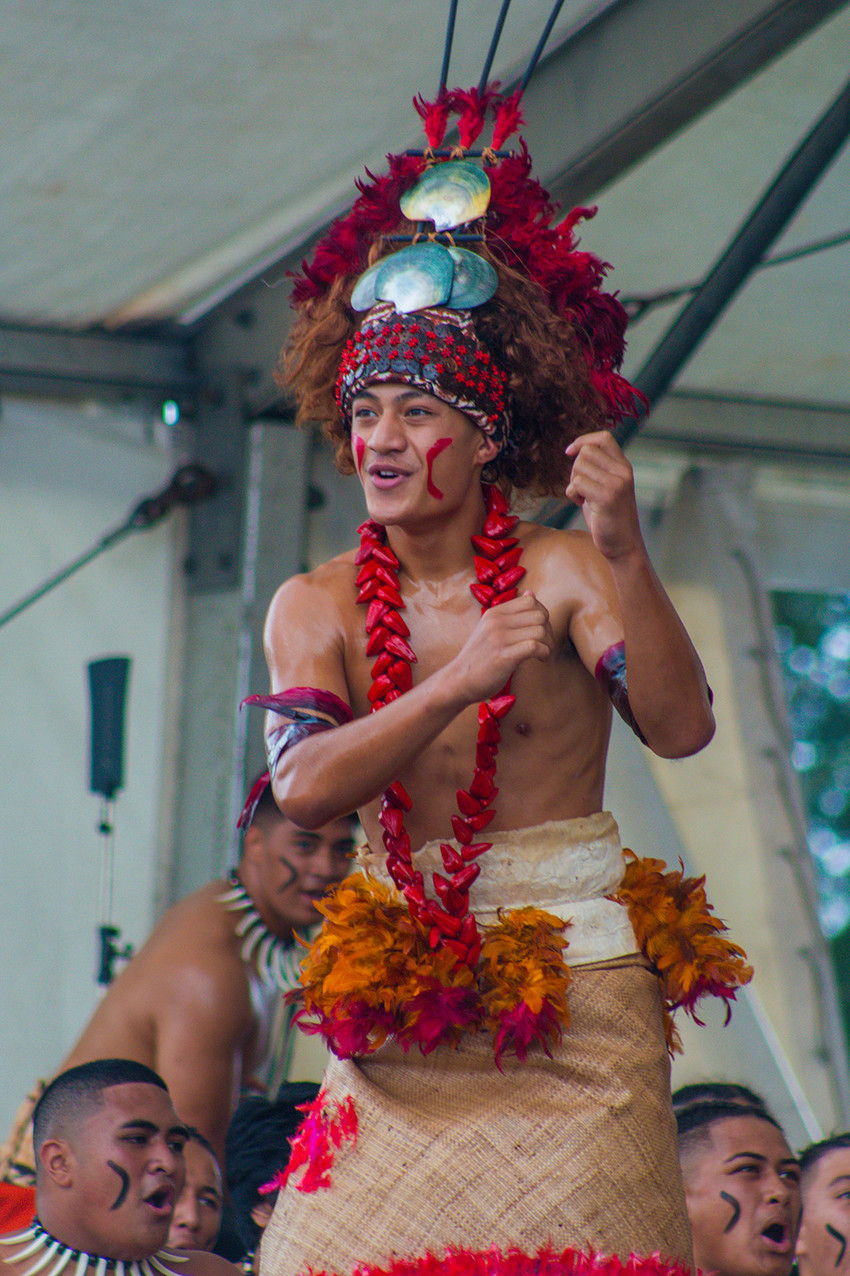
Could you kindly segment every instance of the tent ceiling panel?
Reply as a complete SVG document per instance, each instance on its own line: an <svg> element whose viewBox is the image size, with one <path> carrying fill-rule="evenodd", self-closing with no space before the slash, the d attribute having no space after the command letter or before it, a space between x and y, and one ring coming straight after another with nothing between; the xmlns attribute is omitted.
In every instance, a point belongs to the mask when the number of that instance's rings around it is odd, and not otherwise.
<svg viewBox="0 0 850 1276"><path fill-rule="evenodd" d="M425 9L413 1L361 0L355 10L334 0L290 0L276 7L253 0L214 0L201 7L193 0L115 6L106 0L54 0L43 6L14 5L14 21L4 16L5 73L0 90L0 113L15 124L0 137L0 212L6 239L0 275L0 314L13 320L82 324L99 320L172 275L188 272L196 291L315 224L317 217L348 201L364 163L380 166L387 151L420 136L409 101L415 92L436 92L448 5ZM460 8L450 75L451 83L478 83L498 10L492 0L467 0ZM528 59L550 12L551 0L524 0L509 10L493 72L497 75ZM551 42L604 4L565 0Z"/></svg>
<svg viewBox="0 0 850 1276"><path fill-rule="evenodd" d="M850 63L850 11L844 10L606 189L599 198L599 214L582 228L582 245L616 262L608 279L625 299L649 296L702 280L788 157L843 86ZM846 280L850 271L850 242L827 251L756 271L680 374L679 388L840 405L850 404L850 367L846 338L847 315ZM782 254L850 230L850 149L845 145L769 255ZM635 374L683 303L675 302L645 313L630 329L626 371Z"/></svg>

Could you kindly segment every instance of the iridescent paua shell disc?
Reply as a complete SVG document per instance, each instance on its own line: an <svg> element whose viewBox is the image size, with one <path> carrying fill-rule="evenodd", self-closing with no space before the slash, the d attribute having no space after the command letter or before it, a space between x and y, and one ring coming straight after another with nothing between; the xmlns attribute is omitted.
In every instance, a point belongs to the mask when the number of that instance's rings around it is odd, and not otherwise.
<svg viewBox="0 0 850 1276"><path fill-rule="evenodd" d="M455 266L449 250L436 243L427 242L406 247L381 261L375 277L375 294L377 299L391 301L399 313L407 313L446 302L451 294Z"/></svg>
<svg viewBox="0 0 850 1276"><path fill-rule="evenodd" d="M498 286L498 278L495 270L491 264L479 255L470 251L450 246L447 250L451 256L454 264L454 273L451 291L447 305L454 309L471 309L484 303L494 295Z"/></svg>
<svg viewBox="0 0 850 1276"><path fill-rule="evenodd" d="M351 297L351 307L357 311L365 311L371 308L377 301L375 286L377 275L384 262L378 261L364 271L355 284Z"/></svg>
<svg viewBox="0 0 850 1276"><path fill-rule="evenodd" d="M484 215L490 201L490 185L488 177L476 164L465 160L455 160L435 165L426 171L415 186L401 197L400 206L403 215L412 221L432 221L437 231L446 231L466 224Z"/></svg>

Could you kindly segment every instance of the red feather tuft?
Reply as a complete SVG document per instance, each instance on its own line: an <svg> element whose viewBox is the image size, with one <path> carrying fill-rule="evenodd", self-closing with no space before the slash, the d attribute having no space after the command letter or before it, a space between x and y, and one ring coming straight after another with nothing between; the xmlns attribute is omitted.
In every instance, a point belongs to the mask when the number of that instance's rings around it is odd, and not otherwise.
<svg viewBox="0 0 850 1276"><path fill-rule="evenodd" d="M482 93L476 86L466 91L458 89L450 91L447 95L452 111L458 115L458 129L460 146L465 150L470 148L479 136L483 128L487 111L497 94L497 84L487 86Z"/></svg>
<svg viewBox="0 0 850 1276"><path fill-rule="evenodd" d="M493 151L501 149L505 141L515 133L524 122L524 118L519 107L520 97L520 91L518 88L512 95L501 100L496 108L493 137L491 144Z"/></svg>
<svg viewBox="0 0 850 1276"><path fill-rule="evenodd" d="M521 1062L525 1062L529 1049L536 1044L551 1058L550 1045L560 1042L562 1035L561 1024L555 1008L544 1000L540 1012L534 1013L525 1002L521 1002L513 1008L500 1014L500 1027L495 1039L494 1050L497 1067L501 1070L501 1060L506 1050L514 1053Z"/></svg>
<svg viewBox="0 0 850 1276"><path fill-rule="evenodd" d="M593 215L595 208L576 208L557 224L558 208L540 182L531 176L531 158L521 138L518 149L490 170L491 199L487 215L487 242L493 255L509 266L522 270L543 287L554 310L574 325L596 388L612 423L633 412L640 397L618 372L624 351L627 316L617 298L602 291L607 265L589 253L576 251L576 223ZM401 220L398 200L416 181L426 165L423 157L389 156L389 172L380 178L368 173L358 184L359 196L350 212L338 220L321 240L310 263L305 262L293 288L292 301L297 308L326 294L339 277L356 278L367 267L369 249L378 238L395 230ZM414 103L432 147L442 143L450 111L457 113L460 145L467 150L481 133L488 109L495 108L493 148L497 149L521 123L517 93L501 100L495 83L479 93L477 89L445 91L431 104L418 97Z"/></svg>
<svg viewBox="0 0 850 1276"><path fill-rule="evenodd" d="M568 1247L560 1251L548 1245L534 1252L526 1252L516 1248L504 1251L494 1246L484 1250L450 1247L440 1254L429 1251L417 1256L392 1258L384 1265L362 1263L355 1268L353 1276L692 1276L691 1269L678 1262L663 1259L658 1252L646 1256L631 1254L623 1259L616 1255L603 1255ZM327 1271L321 1271L313 1276L332 1276Z"/></svg>
<svg viewBox="0 0 850 1276"><path fill-rule="evenodd" d="M299 1028L308 1035L321 1035L329 1048L340 1058L350 1058L364 1055L375 1049L376 1043L385 1039L397 1026L392 1013L363 1001L348 998L344 1004L340 1003L328 1012L304 1009L298 1012L295 1018Z"/></svg>
<svg viewBox="0 0 850 1276"><path fill-rule="evenodd" d="M430 986L411 1000L406 1008L408 1021L398 1036L399 1042L406 1048L411 1044L418 1045L423 1054L427 1054L443 1043L455 1044L461 1032L476 1028L481 1018L480 998L475 987L449 987L433 979L428 981Z"/></svg>
<svg viewBox="0 0 850 1276"><path fill-rule="evenodd" d="M366 169L366 179L358 180L357 185L360 195L349 212L335 222L317 246L311 263L303 262L301 276L296 276L292 294L292 305L299 307L312 299L324 296L336 279L346 276L356 277L367 267L369 250L376 239L395 230L401 220L399 201L402 194L414 184L424 167L423 158L401 155L388 156L389 172L377 178Z"/></svg>
<svg viewBox="0 0 850 1276"><path fill-rule="evenodd" d="M358 1131L357 1116L351 1096L342 1101L329 1103L324 1087L313 1102L299 1106L306 1115L291 1141L291 1153L287 1168L272 1181L284 1188L294 1173L303 1167L305 1171L296 1186L298 1191L309 1193L329 1188L331 1184L330 1174L335 1158L335 1151L345 1142L356 1143Z"/></svg>
<svg viewBox="0 0 850 1276"><path fill-rule="evenodd" d="M421 95L413 99L413 105L423 121L425 133L430 147L436 149L440 147L445 136L450 110L450 104L447 92L443 89L435 102L427 103Z"/></svg>

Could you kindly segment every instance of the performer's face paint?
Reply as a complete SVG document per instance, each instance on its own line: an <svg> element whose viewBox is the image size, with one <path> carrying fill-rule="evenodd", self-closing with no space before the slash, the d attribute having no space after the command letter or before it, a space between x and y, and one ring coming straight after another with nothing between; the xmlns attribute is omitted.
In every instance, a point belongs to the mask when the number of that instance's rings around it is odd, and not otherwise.
<svg viewBox="0 0 850 1276"><path fill-rule="evenodd" d="M186 1127L178 1120L166 1090L149 1083L130 1083L109 1087L101 1093L103 1102L67 1137L73 1156L73 1235L63 1235L63 1240L75 1248L127 1261L145 1258L166 1243L175 1203L182 1188L185 1174L184 1148Z"/></svg>
<svg viewBox="0 0 850 1276"><path fill-rule="evenodd" d="M704 1271L716 1271L722 1276L790 1276L800 1216L799 1166L781 1132L770 1122L750 1115L723 1119L707 1129L704 1143L697 1142L683 1153L682 1164L697 1267Z"/></svg>
<svg viewBox="0 0 850 1276"><path fill-rule="evenodd" d="M354 400L352 407L352 444L370 515L385 524L403 523L434 515L434 501L440 501L440 516L469 499L481 501L479 480L481 467L498 454L498 445L473 424L466 415L434 396L400 381L366 385ZM439 483L434 479L434 464L439 454L451 447L451 463L440 467Z"/></svg>
<svg viewBox="0 0 850 1276"><path fill-rule="evenodd" d="M447 448L451 447L452 443L452 438L440 438L427 450L426 459L428 468L427 475L427 489L429 493L437 499L442 500L443 494L433 481L433 470L434 462L439 455Z"/></svg>
<svg viewBox="0 0 850 1276"><path fill-rule="evenodd" d="M797 1246L797 1259L800 1276L850 1276L850 1148L835 1148L825 1153L807 1170L803 1188L804 1213Z"/></svg>
<svg viewBox="0 0 850 1276"><path fill-rule="evenodd" d="M268 820L256 820L243 842L243 856L247 856L255 871L250 879L250 890L254 903L267 926L282 938L290 936L293 929L303 930L321 921L316 906L331 887L351 871L350 857L354 847L354 824L350 818L338 819L316 830L302 830L285 818L272 815Z"/></svg>
<svg viewBox="0 0 850 1276"><path fill-rule="evenodd" d="M361 436L356 436L353 441L355 455L358 474L361 474L366 446L364 440Z"/></svg>
<svg viewBox="0 0 850 1276"><path fill-rule="evenodd" d="M186 1173L185 1184L176 1204L168 1237L168 1245L174 1248L211 1251L217 1238L221 1223L223 1200L222 1180L218 1164L212 1153L192 1137L185 1145Z"/></svg>

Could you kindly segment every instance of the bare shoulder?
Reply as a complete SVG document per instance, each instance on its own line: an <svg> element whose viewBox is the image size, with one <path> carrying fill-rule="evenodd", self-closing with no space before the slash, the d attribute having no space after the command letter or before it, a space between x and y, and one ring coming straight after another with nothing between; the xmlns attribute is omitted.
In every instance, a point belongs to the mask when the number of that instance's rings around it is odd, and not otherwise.
<svg viewBox="0 0 850 1276"><path fill-rule="evenodd" d="M139 973L155 989L161 984L168 987L168 1004L190 1001L204 1003L219 1000L223 1014L232 1012L241 1018L246 1014L250 999L248 976L239 952L234 915L225 908L219 897L228 889L228 883L222 880L211 883L179 902L165 913L139 956Z"/></svg>
<svg viewBox="0 0 850 1276"><path fill-rule="evenodd" d="M193 1250L176 1251L165 1250L163 1253L167 1261L171 1258L177 1276L233 1276L242 1270L219 1255L203 1251Z"/></svg>
<svg viewBox="0 0 850 1276"><path fill-rule="evenodd" d="M161 944L168 943L173 940L182 941L187 948L206 949L228 948L228 942L233 932L232 915L223 905L221 897L230 889L226 879L218 879L200 888L173 905L163 914L152 933L150 942Z"/></svg>
<svg viewBox="0 0 850 1276"><path fill-rule="evenodd" d="M523 561L535 580L548 587L558 586L575 590L582 594L589 588L600 587L608 592L611 578L607 562L594 544L590 534L582 529L557 529L523 521L518 528L524 551Z"/></svg>
<svg viewBox="0 0 850 1276"><path fill-rule="evenodd" d="M347 703L350 699L345 667L345 654L356 612L356 591L353 586L356 576L355 551L351 550L310 572L292 577L279 587L270 605L264 632L264 644L272 691L277 692L296 686L320 687L335 694Z"/></svg>
<svg viewBox="0 0 850 1276"><path fill-rule="evenodd" d="M313 570L290 577L279 586L272 599L267 618L267 631L282 627L287 628L295 622L302 625L314 619L327 621L329 616L342 616L352 592L352 582L356 574L355 550L350 550L332 559Z"/></svg>

